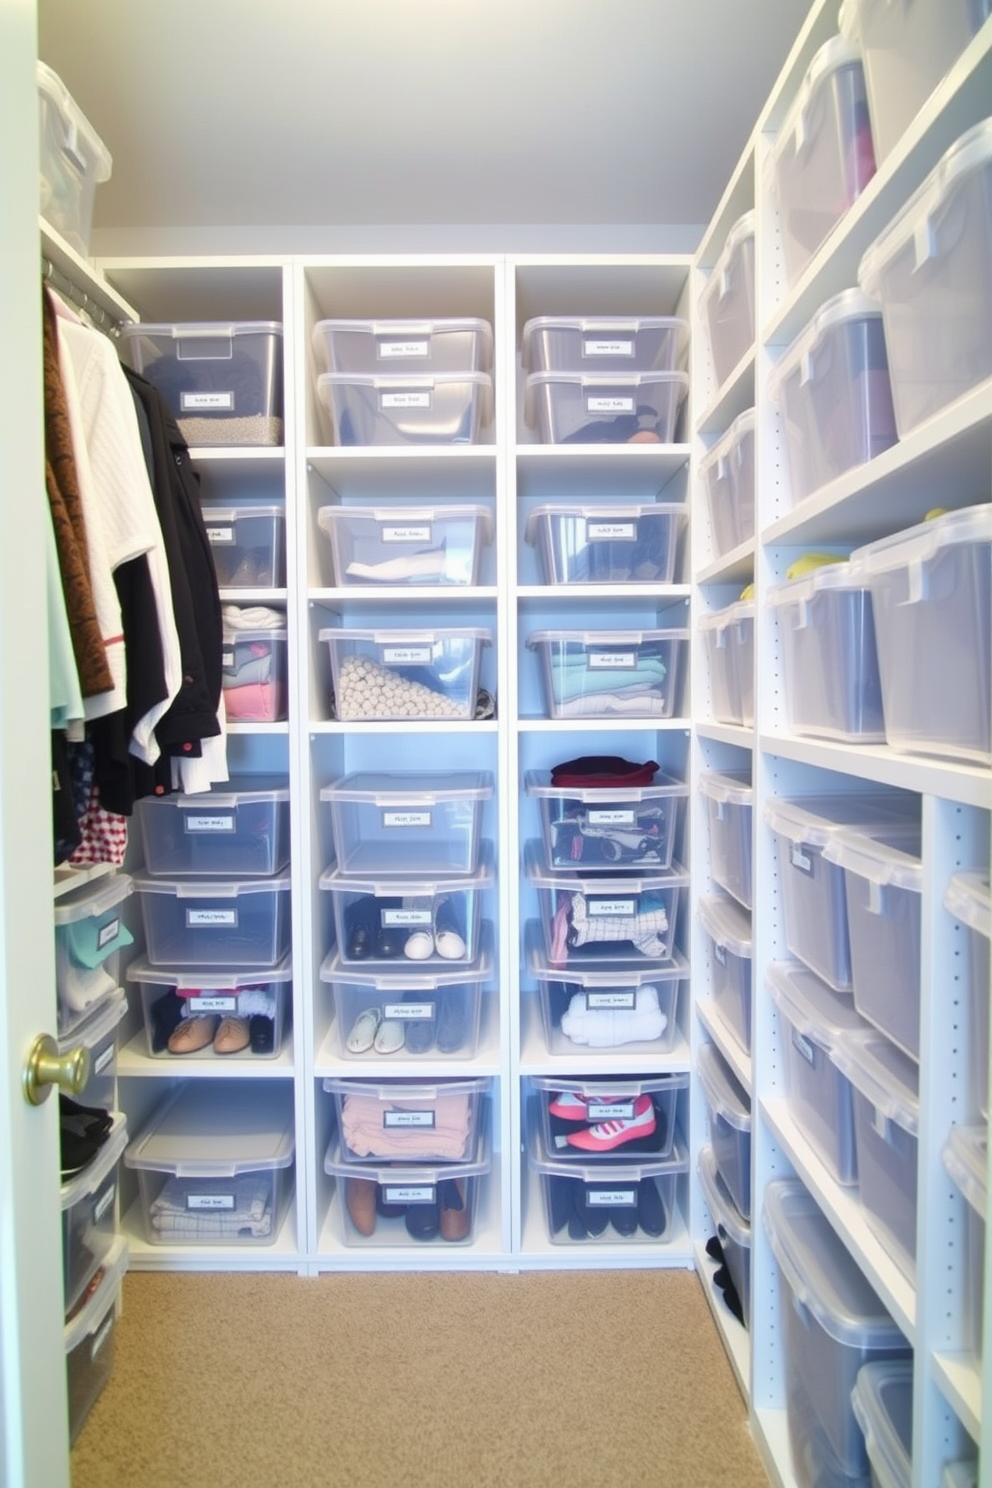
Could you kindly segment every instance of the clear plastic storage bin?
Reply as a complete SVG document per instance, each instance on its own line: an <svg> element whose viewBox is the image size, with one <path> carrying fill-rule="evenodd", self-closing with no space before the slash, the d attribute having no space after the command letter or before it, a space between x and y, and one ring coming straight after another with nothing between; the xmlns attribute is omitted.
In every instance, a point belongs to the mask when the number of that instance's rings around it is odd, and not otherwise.
<svg viewBox="0 0 992 1488"><path fill-rule="evenodd" d="M277 1239L292 1198L295 1143L291 1084L283 1081L182 1081L156 1110L124 1155L125 1165L137 1171L140 1203L147 1243L158 1246L270 1247Z"/></svg>
<svg viewBox="0 0 992 1488"><path fill-rule="evenodd" d="M57 899L54 907L56 982L58 1001L58 1030L60 1035L69 1034L102 1001L110 996L119 985L120 950L133 944L133 937L123 918L123 904L133 891L133 880L129 874L114 872L68 891Z"/></svg>
<svg viewBox="0 0 992 1488"><path fill-rule="evenodd" d="M858 197L876 172L862 58L857 45L837 35L817 51L780 129L769 159L769 174L777 203L787 281L794 284L825 238Z"/></svg>
<svg viewBox="0 0 992 1488"><path fill-rule="evenodd" d="M553 1157L571 1163L595 1162L610 1163L631 1158L634 1154L662 1158L670 1156L674 1146L679 1093L689 1088L687 1074L671 1074L647 1077L618 1077L610 1079L560 1078L552 1076L534 1076L530 1082L539 1116L544 1149Z"/></svg>
<svg viewBox="0 0 992 1488"><path fill-rule="evenodd" d="M769 377L768 395L781 409L792 506L851 469L865 464L897 441L882 315L877 304L858 291L850 288L826 302L782 356Z"/></svg>
<svg viewBox="0 0 992 1488"><path fill-rule="evenodd" d="M67 1378L69 1441L73 1444L112 1373L116 1346L116 1325L121 1305L122 1282L128 1268L128 1246L124 1236L117 1236L104 1263L104 1273L99 1285L66 1323L64 1333Z"/></svg>
<svg viewBox="0 0 992 1488"><path fill-rule="evenodd" d="M341 720L474 719L483 647L491 643L491 634L487 629L464 627L453 629L374 629L327 628L319 630L318 639L329 647L335 716Z"/></svg>
<svg viewBox="0 0 992 1488"><path fill-rule="evenodd" d="M887 743L900 751L942 756L988 765L992 757L992 504L948 512L854 551L851 561L871 589Z"/></svg>
<svg viewBox="0 0 992 1488"><path fill-rule="evenodd" d="M148 960L155 966L171 968L216 967L265 969L275 967L290 951L290 879L287 875L273 879L215 880L138 876L134 882L139 896L145 930Z"/></svg>
<svg viewBox="0 0 992 1488"><path fill-rule="evenodd" d="M88 258L96 186L108 180L112 170L111 155L56 73L39 60L36 65L39 112L40 211L43 218L84 258Z"/></svg>
<svg viewBox="0 0 992 1488"><path fill-rule="evenodd" d="M231 628L225 623L223 633L222 662L222 685L227 722L231 723L282 722L288 718L288 663L287 632L284 626L260 626L256 628Z"/></svg>
<svg viewBox="0 0 992 1488"><path fill-rule="evenodd" d="M493 796L493 777L487 772L411 773L369 771L349 774L320 790L320 799L330 804L336 861L342 872L387 874L476 873L479 864L481 819L484 803Z"/></svg>
<svg viewBox="0 0 992 1488"><path fill-rule="evenodd" d="M318 321L312 333L313 346L322 368L330 373L367 375L382 374L488 372L492 367L493 341L491 325L481 318L329 319Z"/></svg>
<svg viewBox="0 0 992 1488"><path fill-rule="evenodd" d="M203 506L203 516L207 537L210 543L219 587L235 589L281 588L286 584L285 527L285 511L282 506L244 505L232 507Z"/></svg>
<svg viewBox="0 0 992 1488"><path fill-rule="evenodd" d="M721 387L753 344L755 328L755 228L754 211L749 211L735 222L729 232L723 248L702 293L699 307L707 328L717 387Z"/></svg>
<svg viewBox="0 0 992 1488"><path fill-rule="evenodd" d="M425 1081L378 1081L340 1076L324 1078L323 1089L333 1096L342 1159L349 1164L370 1159L393 1162L462 1163L475 1154L481 1124L485 1121L483 1101L492 1086L488 1077Z"/></svg>
<svg viewBox="0 0 992 1488"><path fill-rule="evenodd" d="M397 503L374 506L322 506L317 513L318 529L327 538L333 565L333 580L336 587L389 585L413 588L428 585L467 587L477 585L482 551L492 541L493 525L491 513L485 506L447 504L420 507Z"/></svg>
<svg viewBox="0 0 992 1488"><path fill-rule="evenodd" d="M688 629L659 629L655 630L537 631L527 636L527 648L538 652L547 718L581 718L650 717L669 718L675 715L681 668L689 638Z"/></svg>
<svg viewBox="0 0 992 1488"><path fill-rule="evenodd" d="M697 625L705 643L709 665L711 707L713 720L753 728L754 720L754 602L742 600L722 609L699 615Z"/></svg>
<svg viewBox="0 0 992 1488"><path fill-rule="evenodd" d="M599 372L641 373L676 370L682 365L689 338L689 325L684 319L667 316L563 316L540 316L527 321L523 327L522 346L522 365L527 372Z"/></svg>
<svg viewBox="0 0 992 1488"><path fill-rule="evenodd" d="M481 1198L490 1180L492 1161L485 1133L480 1131L471 1161L412 1165L390 1161L359 1164L343 1160L339 1144L334 1140L324 1156L324 1172L335 1180L336 1194L331 1211L343 1245L365 1248L408 1246L412 1243L443 1248L447 1245L472 1243Z"/></svg>
<svg viewBox="0 0 992 1488"><path fill-rule="evenodd" d="M977 1458L972 1458L945 1464L941 1475L940 1488L978 1488L978 1467Z"/></svg>
<svg viewBox="0 0 992 1488"><path fill-rule="evenodd" d="M894 1360L867 1364L859 1371L852 1395L852 1403L856 1419L864 1435L867 1454L870 1463L872 1488L911 1488L912 1479L913 1366L911 1361Z"/></svg>
<svg viewBox="0 0 992 1488"><path fill-rule="evenodd" d="M148 1056L156 1058L215 1059L219 1057L272 1058L278 1055L291 1023L292 997L292 967L289 959L271 970L238 972L199 969L183 970L154 967L146 957L130 962L126 978L137 987L141 1000ZM195 1019L195 1027L185 1027Z"/></svg>
<svg viewBox="0 0 992 1488"><path fill-rule="evenodd" d="M751 916L735 901L717 896L702 896L697 903L697 918L709 943L710 995L724 1022L730 1029L746 1054L750 1055L752 1028L752 949Z"/></svg>
<svg viewBox="0 0 992 1488"><path fill-rule="evenodd" d="M962 1279L962 1345L974 1356L980 1367L983 1353L984 1266L987 1203L988 1143L988 1124L953 1127L942 1153L944 1167L966 1202L966 1214Z"/></svg>
<svg viewBox="0 0 992 1488"><path fill-rule="evenodd" d="M147 796L138 801L147 872L156 876L187 875L270 876L285 867L290 858L289 787L280 779L246 776L232 778L231 788L190 795Z"/></svg>
<svg viewBox="0 0 992 1488"><path fill-rule="evenodd" d="M752 813L753 793L748 773L743 775L703 770L699 778L699 790L706 803L709 828L710 868L712 879L746 909L750 909L752 901Z"/></svg>
<svg viewBox="0 0 992 1488"><path fill-rule="evenodd" d="M857 275L862 289L881 304L896 423L901 438L947 405L992 376L992 119L986 119L961 137L862 258Z"/></svg>
<svg viewBox="0 0 992 1488"><path fill-rule="evenodd" d="M749 1328L751 1309L751 1225L741 1217L718 1170L712 1147L705 1143L699 1150L697 1165L703 1199L709 1211L716 1235L720 1243L726 1267L741 1303L744 1327Z"/></svg>
<svg viewBox="0 0 992 1488"><path fill-rule="evenodd" d="M987 1121L989 1113L988 1088L989 1011L990 997L990 941L992 937L992 896L989 872L953 874L943 899L944 906L967 930L966 972L968 993L969 1095L968 1116L978 1113Z"/></svg>
<svg viewBox="0 0 992 1488"><path fill-rule="evenodd" d="M590 502L568 504L557 502L533 507L528 515L524 531L524 540L538 551L544 583L551 585L634 583L669 584L673 581L679 538L688 517L684 504L653 502L618 503Z"/></svg>
<svg viewBox="0 0 992 1488"><path fill-rule="evenodd" d="M478 442L483 428L492 422L493 382L489 373L462 370L449 372L328 373L317 376L318 397L329 413L335 443L340 446L398 446L436 444L472 444Z"/></svg>
<svg viewBox="0 0 992 1488"><path fill-rule="evenodd" d="M107 1139L94 1158L81 1172L62 1185L60 1197L62 1216L62 1242L65 1314L71 1315L101 1266L105 1264L114 1244L117 1231L117 1198L119 1165L129 1138L124 1114L117 1113Z"/></svg>
<svg viewBox="0 0 992 1488"><path fill-rule="evenodd" d="M157 388L177 421L181 433L190 446L233 445L281 445L283 441L283 326L275 322L204 322L124 325L121 329L121 349L127 363Z"/></svg>
<svg viewBox="0 0 992 1488"><path fill-rule="evenodd" d="M346 1060L376 1063L395 1054L404 1059L472 1059L478 1047L483 987L493 973L488 937L483 939L483 951L476 965L416 971L405 966L386 972L346 965L337 951L326 957L320 968L321 981L331 986L337 1034L336 1049Z"/></svg>
<svg viewBox="0 0 992 1488"><path fill-rule="evenodd" d="M783 661L786 707L792 733L861 744L886 741L871 594L864 579L849 563L836 562L820 566L770 589L766 601L777 614Z"/></svg>
<svg viewBox="0 0 992 1488"><path fill-rule="evenodd" d="M669 444L675 441L679 415L688 393L688 375L683 372L558 372L534 372L526 378L524 415L527 426L536 430L542 443L654 443Z"/></svg>
<svg viewBox="0 0 992 1488"><path fill-rule="evenodd" d="M526 771L525 788L528 797L539 801L545 859L548 868L594 868L598 870L670 867L682 811L688 795L688 784L660 771L650 785L632 787L616 786L558 786L550 783L548 772Z"/></svg>
<svg viewBox="0 0 992 1488"><path fill-rule="evenodd" d="M699 471L705 493L710 521L712 558L718 560L755 535L755 411L751 407L740 414L700 460Z"/></svg>
<svg viewBox="0 0 992 1488"><path fill-rule="evenodd" d="M127 1001L123 990L117 989L68 1033L58 1035L57 1043L59 1056L64 1058L77 1046L85 1048L89 1057L89 1069L85 1085L73 1096L79 1103L89 1107L110 1110L116 1105L116 1071L121 1022L127 1010Z"/></svg>
<svg viewBox="0 0 992 1488"><path fill-rule="evenodd" d="M751 1100L740 1085L714 1044L707 1043L700 1046L697 1056L697 1074L702 1094L709 1113L710 1141L717 1167L738 1212L748 1222L751 1216Z"/></svg>

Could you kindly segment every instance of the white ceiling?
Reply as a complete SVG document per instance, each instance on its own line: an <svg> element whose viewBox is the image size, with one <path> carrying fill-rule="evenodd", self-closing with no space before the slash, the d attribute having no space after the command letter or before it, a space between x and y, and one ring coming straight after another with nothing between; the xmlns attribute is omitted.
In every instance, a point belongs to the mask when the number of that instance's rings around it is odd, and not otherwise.
<svg viewBox="0 0 992 1488"><path fill-rule="evenodd" d="M97 192L95 224L102 243L123 230L330 227L359 224L704 224L714 210L772 84L810 7L806 0L328 0L39 0L39 55L58 73L113 155L113 178Z"/></svg>

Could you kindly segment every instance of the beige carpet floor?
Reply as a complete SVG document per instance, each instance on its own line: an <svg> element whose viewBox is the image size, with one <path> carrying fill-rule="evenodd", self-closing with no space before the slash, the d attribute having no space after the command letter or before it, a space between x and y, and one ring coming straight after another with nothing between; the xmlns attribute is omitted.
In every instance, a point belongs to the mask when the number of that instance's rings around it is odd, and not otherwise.
<svg viewBox="0 0 992 1488"><path fill-rule="evenodd" d="M748 1427L744 1405L694 1273L614 1271L572 1273L335 1274L306 1279L286 1275L128 1274L111 1378L92 1410L72 1454L73 1488L421 1488L768 1488Z"/></svg>

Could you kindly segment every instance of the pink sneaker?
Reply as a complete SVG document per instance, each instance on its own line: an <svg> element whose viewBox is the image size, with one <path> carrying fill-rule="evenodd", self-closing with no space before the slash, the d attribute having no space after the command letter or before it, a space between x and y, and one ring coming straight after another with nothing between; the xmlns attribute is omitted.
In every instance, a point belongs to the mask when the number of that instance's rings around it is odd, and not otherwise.
<svg viewBox="0 0 992 1488"><path fill-rule="evenodd" d="M654 1105L650 1095L643 1094L634 1102L634 1116L630 1119L610 1119L568 1135L567 1144L592 1153L608 1152L634 1139L650 1135L656 1130L656 1117Z"/></svg>
<svg viewBox="0 0 992 1488"><path fill-rule="evenodd" d="M573 1092L561 1092L549 1103L549 1113L564 1120L581 1121L588 1121L587 1105L591 1103L598 1106L627 1100L629 1098L622 1095L588 1096Z"/></svg>

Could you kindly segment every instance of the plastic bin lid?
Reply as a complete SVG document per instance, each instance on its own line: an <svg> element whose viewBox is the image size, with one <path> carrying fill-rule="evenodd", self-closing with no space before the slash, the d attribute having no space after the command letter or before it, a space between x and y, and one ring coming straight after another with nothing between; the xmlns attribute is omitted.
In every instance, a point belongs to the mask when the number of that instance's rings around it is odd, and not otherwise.
<svg viewBox="0 0 992 1488"><path fill-rule="evenodd" d="M851 1397L854 1414L864 1434L867 1453L872 1467L872 1481L879 1488L912 1488L912 1421L913 1365L911 1360L885 1360L866 1363L859 1371Z"/></svg>
<svg viewBox="0 0 992 1488"><path fill-rule="evenodd" d="M702 927L716 945L743 959L752 959L752 937L751 916L739 903L716 895L701 897L697 904L697 916Z"/></svg>
<svg viewBox="0 0 992 1488"><path fill-rule="evenodd" d="M940 1488L978 1488L978 1469L977 1458L970 1461L962 1460L957 1462L945 1464L942 1472Z"/></svg>
<svg viewBox="0 0 992 1488"><path fill-rule="evenodd" d="M587 631L544 630L530 633L526 641L527 647L533 650L544 644L568 644L579 645L587 649L629 645L637 646L661 640L687 640L691 632L687 629L663 629L636 631L609 631L603 630Z"/></svg>
<svg viewBox="0 0 992 1488"><path fill-rule="evenodd" d="M966 177L988 166L992 159L992 119L986 119L965 132L947 151L930 174L862 257L858 270L858 284L869 295L878 298L879 278L882 271L910 240L914 240L918 267L932 254L930 235L926 230L945 204L947 199L963 182Z"/></svg>
<svg viewBox="0 0 992 1488"><path fill-rule="evenodd" d="M943 902L945 908L961 922L987 939L992 939L992 894L989 871L963 872L952 875Z"/></svg>
<svg viewBox="0 0 992 1488"><path fill-rule="evenodd" d="M60 114L65 139L60 148L71 156L79 167L87 172L96 184L104 182L110 178L112 170L112 157L103 142L57 74L39 59L36 63L36 79L38 90L53 104ZM90 159L81 158L79 152L80 137Z"/></svg>
<svg viewBox="0 0 992 1488"><path fill-rule="evenodd" d="M285 1168L292 1164L295 1146L292 1090L284 1082L271 1080L247 1082L236 1086L229 1082L185 1081L157 1108L146 1127L125 1151L125 1166L135 1169L166 1171L182 1177L203 1176L230 1177L244 1172Z"/></svg>
<svg viewBox="0 0 992 1488"><path fill-rule="evenodd" d="M770 963L766 971L766 984L772 999L796 1032L812 1041L829 1053L836 1048L846 1033L856 1034L867 1030L869 1026L856 1010L851 997L836 993L799 961L780 961Z"/></svg>
<svg viewBox="0 0 992 1488"><path fill-rule="evenodd" d="M372 521L381 526L391 522L404 526L421 523L447 522L469 518L478 521L483 529L481 541L485 544L490 541L493 527L492 514L488 507L477 504L458 504L438 506L409 506L401 504L370 506L364 504L360 507L354 506L326 505L319 508L317 514L318 527L329 537L335 537L334 528L341 524Z"/></svg>
<svg viewBox="0 0 992 1488"><path fill-rule="evenodd" d="M764 819L773 831L793 842L822 847L834 836L839 827L855 825L868 829L884 830L895 822L908 820L909 806L900 806L898 797L867 794L798 798L792 801L780 798L767 801L764 808Z"/></svg>
<svg viewBox="0 0 992 1488"><path fill-rule="evenodd" d="M233 808L252 802L273 801L289 801L290 791L285 776L268 776L241 776L233 778L229 783L234 789L224 790L213 788L208 792L195 794L177 793L159 797L150 795L141 799L142 808L157 809L173 807L182 810L211 810L216 807Z"/></svg>
<svg viewBox="0 0 992 1488"><path fill-rule="evenodd" d="M872 1028L862 1031L844 1032L831 1052L832 1061L875 1109L877 1116L892 1121L912 1136L918 1135L919 1119L919 1067L883 1034Z"/></svg>
<svg viewBox="0 0 992 1488"><path fill-rule="evenodd" d="M942 1158L946 1170L978 1217L984 1222L987 1209L987 1167L988 1131L986 1123L976 1125L953 1127L942 1151Z"/></svg>
<svg viewBox="0 0 992 1488"><path fill-rule="evenodd" d="M739 775L733 772L720 773L715 771L703 770L699 777L699 789L701 794L723 805L733 805L750 808L753 800L753 789L751 785L749 771Z"/></svg>
<svg viewBox="0 0 992 1488"><path fill-rule="evenodd" d="M734 625L753 618L755 606L753 601L738 601L723 608L705 613L697 617L697 628L703 632L715 631L722 632L728 630Z"/></svg>
<svg viewBox="0 0 992 1488"><path fill-rule="evenodd" d="M839 561L818 566L794 578L769 588L766 594L766 605L773 607L808 604L819 592L832 591L860 592L867 589L866 577L849 562Z"/></svg>
<svg viewBox="0 0 992 1488"><path fill-rule="evenodd" d="M342 641L370 641L376 644L434 644L451 640L461 641L468 639L477 641L484 645L490 644L492 633L489 629L463 627L416 629L407 627L402 629L360 629L331 627L321 629L317 636L321 642Z"/></svg>
<svg viewBox="0 0 992 1488"><path fill-rule="evenodd" d="M413 336L431 336L435 334L466 333L480 334L490 347L492 340L492 327L487 320L472 317L414 318L395 317L382 319L330 318L317 322L312 333L313 345L318 346L326 332L360 333L375 337L395 336L404 340Z"/></svg>
<svg viewBox="0 0 992 1488"><path fill-rule="evenodd" d="M118 1300L122 1280L128 1269L129 1253L127 1239L119 1234L113 1241L109 1251L103 1262L103 1277L98 1288L88 1299L83 1307L65 1324L64 1333L65 1351L67 1355L74 1351L86 1338L94 1335Z"/></svg>
<svg viewBox="0 0 992 1488"><path fill-rule="evenodd" d="M782 355L769 374L767 387L769 396L774 402L779 400L783 382L799 370L801 383L806 384L812 378L812 368L807 364L829 333L848 321L881 318L881 310L877 302L858 289L848 289L829 299L818 311Z"/></svg>
<svg viewBox="0 0 992 1488"><path fill-rule="evenodd" d="M285 520L285 510L282 506L245 504L237 506L217 506L204 501L202 507L203 518L207 526L218 521L235 523L241 520L251 520L259 518Z"/></svg>
<svg viewBox="0 0 992 1488"><path fill-rule="evenodd" d="M635 335L642 331L669 330L676 334L678 339L676 358L683 351L688 341L689 329L687 321L679 317L663 316L539 316L530 319L524 324L522 338L522 365L526 370L532 366L532 341L535 334L546 331L576 331L599 335Z"/></svg>
<svg viewBox="0 0 992 1488"><path fill-rule="evenodd" d="M171 970L150 962L144 956L129 963L125 975L129 982L174 987L179 994L200 991L241 991L274 983L284 984L292 980L292 960L287 955L276 967L269 969L230 971L219 971L215 968L200 970L187 968Z"/></svg>
<svg viewBox="0 0 992 1488"><path fill-rule="evenodd" d="M487 982L491 977L493 965L491 933L485 933L481 952L473 963L429 970L407 970L406 966L385 972L343 963L338 948L329 953L320 965L319 976L323 982L362 987L395 996L399 992L407 990L429 992L441 987L449 987Z"/></svg>
<svg viewBox="0 0 992 1488"><path fill-rule="evenodd" d="M688 796L688 784L662 771L657 771L655 781L645 786L561 786L550 783L550 771L527 770L525 774L525 792L530 797L558 800L578 800L584 803L599 804L610 802L649 802L660 798Z"/></svg>
<svg viewBox="0 0 992 1488"><path fill-rule="evenodd" d="M321 890L365 894L379 898L391 896L417 898L433 897L439 894L482 890L491 886L494 878L494 851L491 843L483 841L480 845L478 866L475 872L467 875L451 874L443 876L420 875L408 869L403 875L365 876L351 874L335 865L328 867L320 876L318 885Z"/></svg>
<svg viewBox="0 0 992 1488"><path fill-rule="evenodd" d="M777 1261L796 1300L809 1311L824 1330L840 1345L861 1349L909 1349L908 1343L865 1277L857 1263L804 1186L798 1180L775 1180L766 1187L762 1212L764 1226Z"/></svg>
<svg viewBox="0 0 992 1488"><path fill-rule="evenodd" d="M200 322L161 323L133 323L122 326L120 333L123 337L147 336L178 340L219 338L229 336L269 334L283 336L283 323L268 321L204 321Z"/></svg>
<svg viewBox="0 0 992 1488"><path fill-rule="evenodd" d="M878 887L889 887L920 894L923 886L920 831L916 824L909 823L867 833L854 828L840 828L824 847L823 857L849 873Z"/></svg>
<svg viewBox="0 0 992 1488"><path fill-rule="evenodd" d="M59 1054L63 1055L77 1045L84 1044L91 1050L117 1027L127 1010L127 1000L124 992L119 988L95 1005L93 1011L81 1022L74 1025L69 1033L57 1039Z"/></svg>
<svg viewBox="0 0 992 1488"><path fill-rule="evenodd" d="M60 1187L60 1204L63 1211L70 1209L82 1199L96 1192L123 1154L128 1139L126 1115L117 1111L113 1116L113 1123L106 1140L88 1165Z"/></svg>
<svg viewBox="0 0 992 1488"><path fill-rule="evenodd" d="M139 875L134 878L135 889L142 893L159 893L170 894L180 899L228 899L250 894L289 892L291 885L290 875L269 878L247 879L238 880L203 878L192 879L180 876L166 877Z"/></svg>
<svg viewBox="0 0 992 1488"><path fill-rule="evenodd" d="M751 1118L750 1099L720 1055L714 1044L702 1044L697 1055L697 1073L704 1096L713 1113L723 1119L734 1129L745 1133L751 1131Z"/></svg>
<svg viewBox="0 0 992 1488"><path fill-rule="evenodd" d="M596 1185L630 1183L652 1178L673 1176L687 1172L689 1167L688 1152L677 1130L675 1134L671 1154L665 1158L645 1157L638 1159L632 1155L627 1161L612 1157L606 1162L584 1163L558 1157L549 1153L545 1144L542 1126L539 1120L534 1119L535 1113L531 1110L529 1122L528 1165L530 1170L544 1176L565 1177Z"/></svg>
<svg viewBox="0 0 992 1488"><path fill-rule="evenodd" d="M700 461L699 469L704 475L715 464L721 464L721 469L740 448L746 438L753 435L755 423L755 411L753 407L745 410L735 418L729 427L710 448Z"/></svg>
<svg viewBox="0 0 992 1488"><path fill-rule="evenodd" d="M741 250L744 244L755 237L755 209L750 209L739 217L730 228L726 239L712 271L700 295L698 304L701 309L705 306L710 296L718 291L721 297L727 292L726 275L733 255Z"/></svg>
<svg viewBox="0 0 992 1488"><path fill-rule="evenodd" d="M367 771L348 774L320 790L320 799L330 801L351 801L386 806L405 804L429 805L451 799L489 799L493 793L493 778L490 772L450 772L445 774L420 772L392 773Z"/></svg>
<svg viewBox="0 0 992 1488"><path fill-rule="evenodd" d="M704 1198L714 1223L738 1248L751 1249L751 1227L740 1215L718 1170L712 1146L707 1143L700 1148L697 1160L697 1168L702 1186Z"/></svg>
<svg viewBox="0 0 992 1488"><path fill-rule="evenodd" d="M960 543L977 544L992 543L992 505L985 504L948 512L855 550L851 556L851 564L860 566L868 577L903 568L912 569L932 561L947 547Z"/></svg>
<svg viewBox="0 0 992 1488"><path fill-rule="evenodd" d="M492 1159L485 1128L481 1126L476 1135L475 1153L472 1159L458 1163L440 1162L435 1164L413 1163L392 1160L379 1163L345 1161L342 1156L339 1139L333 1138L326 1151L324 1161L324 1172L329 1176L347 1179L362 1179L374 1182L379 1185L399 1188L432 1187L439 1182L482 1176L491 1171Z"/></svg>
<svg viewBox="0 0 992 1488"><path fill-rule="evenodd" d="M553 1076L533 1076L531 1082L534 1089L546 1093L576 1093L589 1097L636 1097L642 1094L659 1094L686 1089L689 1083L689 1075L684 1073L642 1076L620 1076L610 1079L589 1080L564 1078Z"/></svg>
<svg viewBox="0 0 992 1488"><path fill-rule="evenodd" d="M770 154L767 167L773 190L777 183L774 173L783 155L791 148L798 155L805 149L809 127L809 114L819 92L835 73L846 67L862 65L861 48L842 35L833 37L820 47L813 57L797 93L786 114Z"/></svg>
<svg viewBox="0 0 992 1488"><path fill-rule="evenodd" d="M590 895L602 895L614 899L672 887L687 887L689 883L689 872L680 864L674 862L669 869L652 869L637 873L622 872L599 876L592 870L548 869L545 865L542 842L530 841L525 846L525 870L528 881L540 888L562 890Z"/></svg>
<svg viewBox="0 0 992 1488"><path fill-rule="evenodd" d="M625 961L599 960L595 969L586 969L575 966L550 966L547 960L546 945L540 924L536 921L528 921L525 932L525 938L528 972L536 981L562 983L586 988L626 990L688 978L689 962L675 947L669 960L641 966Z"/></svg>
<svg viewBox="0 0 992 1488"><path fill-rule="evenodd" d="M96 917L120 903L134 891L134 880L129 874L117 872L98 878L69 891L57 899L54 904L53 915L55 925L60 927L77 922L82 919Z"/></svg>
<svg viewBox="0 0 992 1488"><path fill-rule="evenodd" d="M667 503L644 501L618 504L598 503L548 503L535 506L528 514L524 531L525 541L532 546L536 546L540 536L540 525L543 520L559 517L606 522L637 520L647 515L669 517L682 526L687 518L688 512L684 503Z"/></svg>
<svg viewBox="0 0 992 1488"><path fill-rule="evenodd" d="M492 1082L489 1076L462 1079L415 1081L399 1081L379 1082L375 1080L342 1076L330 1076L323 1079L323 1088L327 1093L364 1095L385 1103L396 1104L405 1101L432 1101L451 1094L479 1095L490 1091Z"/></svg>
<svg viewBox="0 0 992 1488"><path fill-rule="evenodd" d="M318 394L335 387L353 388L360 387L383 391L393 390L398 392L449 387L473 387L479 390L481 406L487 410L492 400L493 377L487 372L425 370L420 372L398 373L321 373L317 379Z"/></svg>

